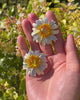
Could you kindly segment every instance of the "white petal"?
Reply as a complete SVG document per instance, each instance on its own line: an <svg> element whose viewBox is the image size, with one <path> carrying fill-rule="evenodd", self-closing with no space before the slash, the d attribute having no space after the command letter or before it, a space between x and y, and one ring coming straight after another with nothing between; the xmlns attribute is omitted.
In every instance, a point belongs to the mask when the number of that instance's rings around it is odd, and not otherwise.
<svg viewBox="0 0 80 100"><path fill-rule="evenodd" d="M50 44L50 39L46 38L45 40L47 44Z"/></svg>
<svg viewBox="0 0 80 100"><path fill-rule="evenodd" d="M28 64L24 61L23 60L23 65L26 64Z"/></svg>
<svg viewBox="0 0 80 100"><path fill-rule="evenodd" d="M20 20L18 20L16 24L19 25L17 24L21 24Z"/></svg>
<svg viewBox="0 0 80 100"><path fill-rule="evenodd" d="M39 37L38 33L37 36L36 34L33 38L33 41L37 40Z"/></svg>
<svg viewBox="0 0 80 100"><path fill-rule="evenodd" d="M57 29L58 27L59 26L55 24L51 26L51 29Z"/></svg>
<svg viewBox="0 0 80 100"><path fill-rule="evenodd" d="M29 76L31 72L30 70L25 72L28 74Z"/></svg>
<svg viewBox="0 0 80 100"><path fill-rule="evenodd" d="M47 44L50 45L48 44L52 44L52 41L49 41Z"/></svg>
<svg viewBox="0 0 80 100"><path fill-rule="evenodd" d="M30 58L29 57L30 55L26 53L24 57L24 59Z"/></svg>
<svg viewBox="0 0 80 100"><path fill-rule="evenodd" d="M45 0L39 0L40 4L41 3Z"/></svg>
<svg viewBox="0 0 80 100"><path fill-rule="evenodd" d="M39 31L41 30L35 29L34 33L36 33L41 32Z"/></svg>
<svg viewBox="0 0 80 100"><path fill-rule="evenodd" d="M41 59L41 64L47 63L47 61L46 57L45 57Z"/></svg>
<svg viewBox="0 0 80 100"><path fill-rule="evenodd" d="M24 13L20 13L19 16L22 17L24 16Z"/></svg>
<svg viewBox="0 0 80 100"><path fill-rule="evenodd" d="M47 45L46 44L46 43L45 39L41 39L43 40L41 41L43 46Z"/></svg>
<svg viewBox="0 0 80 100"><path fill-rule="evenodd" d="M54 30L56 31L52 31L52 34L58 34L59 32L59 30Z"/></svg>
<svg viewBox="0 0 80 100"><path fill-rule="evenodd" d="M44 53L41 53L39 57L42 59L43 58L46 56Z"/></svg>
<svg viewBox="0 0 80 100"><path fill-rule="evenodd" d="M29 59L27 58L23 60L23 64L27 64L26 59Z"/></svg>
<svg viewBox="0 0 80 100"><path fill-rule="evenodd" d="M33 31L36 31L36 28L32 28Z"/></svg>
<svg viewBox="0 0 80 100"><path fill-rule="evenodd" d="M36 44L37 43L40 41L36 40Z"/></svg>
<svg viewBox="0 0 80 100"><path fill-rule="evenodd" d="M39 76L40 74L40 70L37 68L35 68L34 70Z"/></svg>
<svg viewBox="0 0 80 100"><path fill-rule="evenodd" d="M37 34L38 32L39 34L39 30L35 29L31 34L33 36Z"/></svg>
<svg viewBox="0 0 80 100"><path fill-rule="evenodd" d="M47 44L50 45L48 44L52 44L52 41L50 39Z"/></svg>
<svg viewBox="0 0 80 100"><path fill-rule="evenodd" d="M33 27L37 28L37 24L35 23L31 24L33 25Z"/></svg>
<svg viewBox="0 0 80 100"><path fill-rule="evenodd" d="M31 71L31 77L34 77L35 76L35 72L33 68Z"/></svg>
<svg viewBox="0 0 80 100"><path fill-rule="evenodd" d="M42 66L40 66L39 69L43 71L45 68Z"/></svg>
<svg viewBox="0 0 80 100"><path fill-rule="evenodd" d="M41 41L41 39L39 37L36 41L36 43L40 43Z"/></svg>
<svg viewBox="0 0 80 100"><path fill-rule="evenodd" d="M40 75L44 74L45 73L41 70L37 68L35 69L34 69L37 74Z"/></svg>
<svg viewBox="0 0 80 100"><path fill-rule="evenodd" d="M47 62L47 61L46 57L45 57L41 59L42 64L43 63Z"/></svg>
<svg viewBox="0 0 80 100"><path fill-rule="evenodd" d="M41 20L36 20L36 22L38 26L42 25L42 24Z"/></svg>
<svg viewBox="0 0 80 100"><path fill-rule="evenodd" d="M49 40L46 38L45 40L47 44Z"/></svg>
<svg viewBox="0 0 80 100"><path fill-rule="evenodd" d="M48 23L48 18L47 17L43 19L44 23Z"/></svg>
<svg viewBox="0 0 80 100"><path fill-rule="evenodd" d="M46 63L40 64L44 67L47 68L48 64Z"/></svg>
<svg viewBox="0 0 80 100"><path fill-rule="evenodd" d="M23 64L23 69L27 69L28 67L28 65L27 64Z"/></svg>
<svg viewBox="0 0 80 100"><path fill-rule="evenodd" d="M45 39L47 44L51 44L52 43L50 37L49 37Z"/></svg>
<svg viewBox="0 0 80 100"><path fill-rule="evenodd" d="M52 35L50 37L51 40L56 41L57 40L56 36Z"/></svg>
<svg viewBox="0 0 80 100"><path fill-rule="evenodd" d="M32 36L37 35L35 34L39 34L36 32L32 32L31 35Z"/></svg>
<svg viewBox="0 0 80 100"><path fill-rule="evenodd" d="M40 55L39 50L36 50L35 53L35 55L39 56Z"/></svg>
<svg viewBox="0 0 80 100"><path fill-rule="evenodd" d="M41 38L39 34L38 42L40 43L42 40L42 36Z"/></svg>
<svg viewBox="0 0 80 100"><path fill-rule="evenodd" d="M55 23L56 22L52 20L50 23L50 26L53 26Z"/></svg>
<svg viewBox="0 0 80 100"><path fill-rule="evenodd" d="M29 75L31 72L31 68L27 68L26 71L27 74Z"/></svg>
<svg viewBox="0 0 80 100"><path fill-rule="evenodd" d="M32 55L34 54L34 52L30 50L29 49L29 54Z"/></svg>

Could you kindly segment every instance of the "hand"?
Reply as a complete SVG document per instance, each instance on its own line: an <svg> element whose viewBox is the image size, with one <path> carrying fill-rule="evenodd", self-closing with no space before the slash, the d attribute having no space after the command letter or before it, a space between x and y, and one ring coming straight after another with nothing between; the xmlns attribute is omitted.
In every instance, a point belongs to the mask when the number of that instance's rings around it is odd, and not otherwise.
<svg viewBox="0 0 80 100"><path fill-rule="evenodd" d="M54 54L52 49L51 46L52 45L46 45L45 47L40 44L37 44L35 41L34 43L31 36L32 28L32 23L33 23L38 19L36 15L32 13L30 15L29 13L28 20L26 19L25 18L22 22L22 26L26 36L31 46L32 50L39 50L44 53L45 53L48 59L48 68L44 75L40 77L37 77L33 78L27 75L26 76L26 87L28 98L30 100L79 100L80 86L80 65L78 56L76 48L74 42L73 36L70 34L67 38L65 45L60 31L58 35L57 34L57 38L58 40L54 43L53 43L56 54ZM17 40L23 57L24 57L25 53L29 52L28 51L28 47L23 36L19 35ZM56 21L56 25L57 24L57 20L56 20L55 16L52 11L48 11L45 16L48 17L49 21L54 20Z"/></svg>

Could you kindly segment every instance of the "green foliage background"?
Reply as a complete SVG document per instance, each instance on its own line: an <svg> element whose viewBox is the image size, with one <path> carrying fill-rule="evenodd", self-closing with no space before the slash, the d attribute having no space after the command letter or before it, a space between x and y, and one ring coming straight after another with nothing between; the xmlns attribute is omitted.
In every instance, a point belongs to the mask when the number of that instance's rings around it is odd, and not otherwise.
<svg viewBox="0 0 80 100"><path fill-rule="evenodd" d="M45 15L46 11L51 10L55 13L57 19L64 39L65 40L68 34L73 34L75 39L76 47L78 48L79 56L80 54L80 6L78 1L76 4L74 0L67 0L67 2L60 2L60 0L51 0L51 2L47 2L44 0L41 3L40 0L26 0L26 4L25 1L19 1L19 2L15 0L17 3L13 2L15 4L10 4L6 2L8 0L5 0L3 3L2 7L0 9L0 100L23 100L27 99L26 89L25 84L25 72L22 68L22 64L23 60L21 56L21 54L19 48L17 44L17 36L20 34L24 36L25 37L21 24L21 21L25 18L27 18L28 14L32 12L36 13L39 18L43 18ZM27 43L29 44L26 38L25 38ZM22 3L19 3L20 2Z"/></svg>

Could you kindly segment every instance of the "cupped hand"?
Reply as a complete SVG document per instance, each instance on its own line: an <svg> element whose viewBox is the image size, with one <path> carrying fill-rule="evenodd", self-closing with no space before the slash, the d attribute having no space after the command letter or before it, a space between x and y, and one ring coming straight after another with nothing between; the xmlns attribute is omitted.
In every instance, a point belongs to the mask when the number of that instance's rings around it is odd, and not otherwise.
<svg viewBox="0 0 80 100"><path fill-rule="evenodd" d="M33 51L38 50L41 52L45 53L47 57L48 61L48 66L47 70L46 70L44 75L39 77L31 77L27 75L26 76L26 87L28 98L30 100L79 100L80 88L80 64L78 55L74 42L73 36L70 34L67 38L66 43L64 43L60 30L59 28L59 34L57 36L57 41L53 43L55 52L56 52L55 55L51 46L51 45L42 46L42 45L37 43L33 41L31 34L32 30L32 23L36 23L34 22L39 18L33 13L32 13L28 15L28 19L24 19L22 22L22 26L26 36L28 40ZM17 40L23 57L23 59L26 52L27 54L29 50L27 45L23 36L19 35ZM55 17L55 16L52 11L48 11L45 16L49 19L49 23L51 20L55 20L55 21L57 25L57 21Z"/></svg>

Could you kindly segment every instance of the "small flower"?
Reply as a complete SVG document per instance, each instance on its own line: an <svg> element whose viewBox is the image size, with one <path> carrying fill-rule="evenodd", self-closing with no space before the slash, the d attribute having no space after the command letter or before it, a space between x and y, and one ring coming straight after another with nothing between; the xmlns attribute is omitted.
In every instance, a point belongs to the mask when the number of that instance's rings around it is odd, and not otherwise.
<svg viewBox="0 0 80 100"><path fill-rule="evenodd" d="M24 15L24 13L21 13L20 12L19 17L23 17Z"/></svg>
<svg viewBox="0 0 80 100"><path fill-rule="evenodd" d="M26 69L26 73L31 76L33 77L37 75L35 74L40 75L45 73L42 71L46 70L44 69L47 68L47 62L45 54L41 53L38 52L40 51L29 51L29 52L25 54L23 64L23 69Z"/></svg>
<svg viewBox="0 0 80 100"><path fill-rule="evenodd" d="M11 35L10 31L8 34L9 35Z"/></svg>
<svg viewBox="0 0 80 100"><path fill-rule="evenodd" d="M76 26L74 29L74 37L78 32L78 30Z"/></svg>
<svg viewBox="0 0 80 100"><path fill-rule="evenodd" d="M41 43L43 43L41 44L45 46L47 44L51 44L53 39L53 41L54 41L58 40L57 39L55 35L59 33L59 30L56 28L58 28L58 24L57 26L54 20L50 20L52 21L49 23L48 22L48 18L43 18L45 19L40 20L42 19L36 20L36 23L33 23L33 28L32 29L33 31L31 35L33 36L33 41L35 41ZM55 29L56 29L56 30L55 31Z"/></svg>
<svg viewBox="0 0 80 100"><path fill-rule="evenodd" d="M41 3L45 1L43 0L39 0L40 3L41 1Z"/></svg>
<svg viewBox="0 0 80 100"><path fill-rule="evenodd" d="M21 24L20 20L17 20L16 24L18 25Z"/></svg>
<svg viewBox="0 0 80 100"><path fill-rule="evenodd" d="M71 2L67 4L69 5L66 6L71 6L72 3Z"/></svg>

